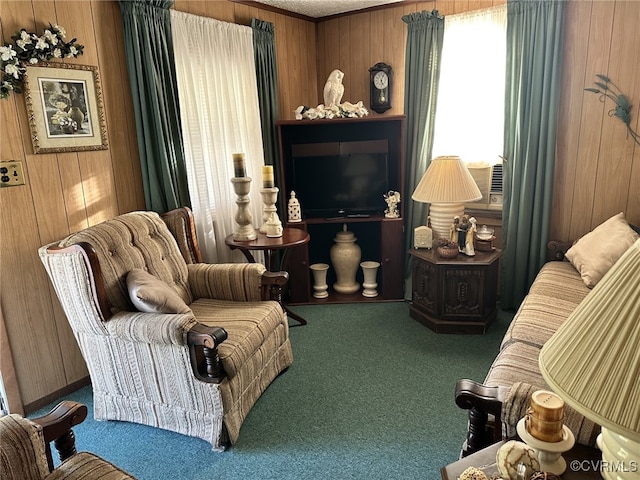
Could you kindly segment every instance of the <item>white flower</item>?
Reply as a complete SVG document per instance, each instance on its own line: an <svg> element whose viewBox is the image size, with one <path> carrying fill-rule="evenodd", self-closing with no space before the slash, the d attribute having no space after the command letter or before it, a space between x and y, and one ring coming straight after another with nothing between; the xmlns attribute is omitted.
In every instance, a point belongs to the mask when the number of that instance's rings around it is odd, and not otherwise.
<svg viewBox="0 0 640 480"><path fill-rule="evenodd" d="M29 62L31 65L37 64L39 60L36 58L31 58L30 57Z"/></svg>
<svg viewBox="0 0 640 480"><path fill-rule="evenodd" d="M71 46L69 49L69 53L67 54L67 58L74 57L76 57L78 53L78 51L75 46Z"/></svg>
<svg viewBox="0 0 640 480"><path fill-rule="evenodd" d="M46 29L43 35L44 38L52 45L57 45L58 43L58 39L56 35L52 33L49 29Z"/></svg>
<svg viewBox="0 0 640 480"><path fill-rule="evenodd" d="M19 79L19 70L16 64L7 64L4 68L6 74L11 75L16 79Z"/></svg>
<svg viewBox="0 0 640 480"><path fill-rule="evenodd" d="M44 37L39 37L41 38L38 38L35 48L39 50L43 50L48 48L49 46L45 40Z"/></svg>
<svg viewBox="0 0 640 480"><path fill-rule="evenodd" d="M4 81L2 85L2 88L5 89L13 91L12 90L14 89L13 84L7 81Z"/></svg>
<svg viewBox="0 0 640 480"><path fill-rule="evenodd" d="M306 113L306 117L310 119L316 119L318 116L317 110L313 108L310 108Z"/></svg>
<svg viewBox="0 0 640 480"><path fill-rule="evenodd" d="M56 25L53 26L54 31L58 34L60 38L65 38L66 34L66 32L64 28L56 24Z"/></svg>
<svg viewBox="0 0 640 480"><path fill-rule="evenodd" d="M25 44L31 44L32 42L31 36L26 30L22 29L20 32L20 40Z"/></svg>
<svg viewBox="0 0 640 480"><path fill-rule="evenodd" d="M13 49L11 45L7 45L9 46L0 46L0 52L1 58L3 62L7 62L9 61L13 58L17 56L17 52Z"/></svg>
<svg viewBox="0 0 640 480"><path fill-rule="evenodd" d="M61 52L60 48L55 48L53 52L54 59L55 58L62 58L62 50Z"/></svg>

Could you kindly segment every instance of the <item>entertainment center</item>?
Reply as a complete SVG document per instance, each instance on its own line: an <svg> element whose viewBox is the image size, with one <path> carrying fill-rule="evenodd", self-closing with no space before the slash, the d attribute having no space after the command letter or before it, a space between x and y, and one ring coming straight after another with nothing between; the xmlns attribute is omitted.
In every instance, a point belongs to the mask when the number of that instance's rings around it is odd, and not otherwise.
<svg viewBox="0 0 640 480"><path fill-rule="evenodd" d="M290 275L289 288L289 304L402 300L405 255L403 217L404 154L403 149L404 115L351 118L286 121L277 122L280 151L280 172L282 172L281 201L286 202L294 190L302 210L302 222L286 222L286 227L304 229L312 238L308 244L291 249L287 254L287 269ZM371 260L381 262L377 277L379 295L375 297L364 297L361 292L350 294L337 293L331 288L337 277L330 260L330 251L337 233L343 230L344 224L354 234L361 249L361 261ZM313 298L313 281L309 266L315 263L326 263L330 265L327 277L329 296L323 299ZM401 200L398 218L385 218L385 196L389 191L400 191ZM356 280L361 284L364 276L359 268Z"/></svg>

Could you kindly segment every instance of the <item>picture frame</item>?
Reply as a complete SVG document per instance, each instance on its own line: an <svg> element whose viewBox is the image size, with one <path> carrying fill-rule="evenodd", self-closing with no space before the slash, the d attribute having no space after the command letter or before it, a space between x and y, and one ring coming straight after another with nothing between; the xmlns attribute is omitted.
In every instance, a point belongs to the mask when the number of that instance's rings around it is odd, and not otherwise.
<svg viewBox="0 0 640 480"><path fill-rule="evenodd" d="M102 95L98 70L95 66L55 63L43 63L26 67L24 92L34 153L53 153L103 150L108 148L107 134Z"/></svg>

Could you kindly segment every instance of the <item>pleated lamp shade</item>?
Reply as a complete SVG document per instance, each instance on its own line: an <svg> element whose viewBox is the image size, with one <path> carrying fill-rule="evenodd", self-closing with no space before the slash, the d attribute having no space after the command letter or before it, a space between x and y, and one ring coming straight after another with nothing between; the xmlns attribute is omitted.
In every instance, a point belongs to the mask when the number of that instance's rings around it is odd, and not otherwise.
<svg viewBox="0 0 640 480"><path fill-rule="evenodd" d="M414 191L411 199L416 201L431 204L430 209L431 222L436 237L449 237L449 228L455 216L461 216L464 211L464 203L478 200L482 198L482 194L467 167L459 156L441 156L433 159Z"/></svg>
<svg viewBox="0 0 640 480"><path fill-rule="evenodd" d="M598 444L603 451L603 459L611 462L621 460L615 456L624 451L638 455L640 443L640 240L637 240L614 265L545 344L539 356L539 364L542 375L548 384L566 403L585 416L603 427ZM610 454L615 458L605 458ZM606 442L611 443L607 449Z"/></svg>

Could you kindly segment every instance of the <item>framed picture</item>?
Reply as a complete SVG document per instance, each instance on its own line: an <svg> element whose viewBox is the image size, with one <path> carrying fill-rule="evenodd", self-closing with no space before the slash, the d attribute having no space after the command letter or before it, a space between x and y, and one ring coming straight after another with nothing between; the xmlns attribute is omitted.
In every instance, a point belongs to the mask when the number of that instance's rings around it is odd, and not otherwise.
<svg viewBox="0 0 640 480"><path fill-rule="evenodd" d="M97 67L91 66L56 63L46 63L26 67L24 90L34 153L51 153L81 151L102 150L108 147L102 95Z"/></svg>

